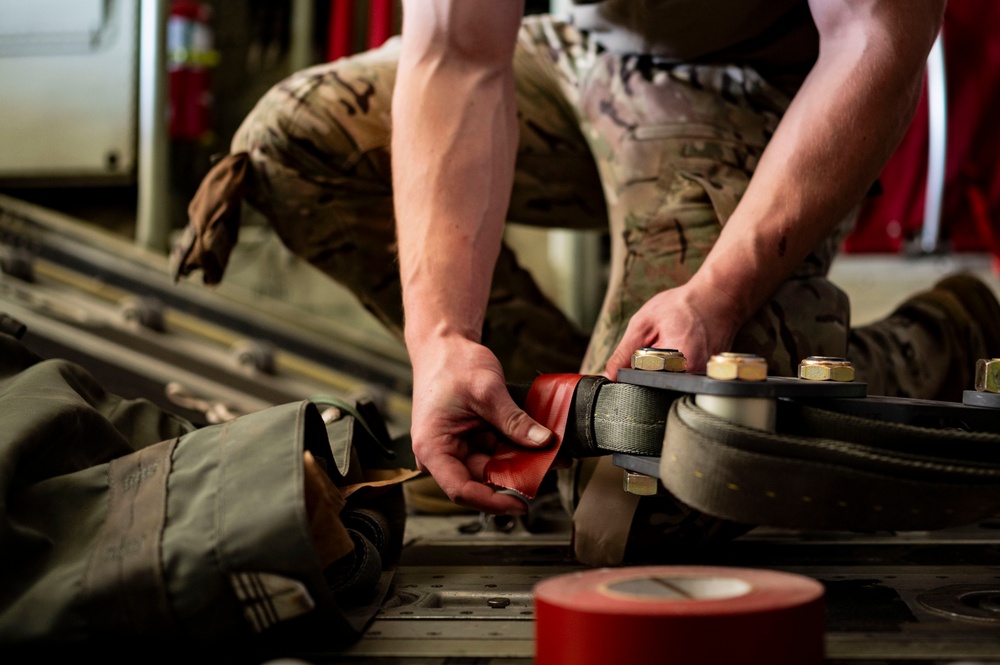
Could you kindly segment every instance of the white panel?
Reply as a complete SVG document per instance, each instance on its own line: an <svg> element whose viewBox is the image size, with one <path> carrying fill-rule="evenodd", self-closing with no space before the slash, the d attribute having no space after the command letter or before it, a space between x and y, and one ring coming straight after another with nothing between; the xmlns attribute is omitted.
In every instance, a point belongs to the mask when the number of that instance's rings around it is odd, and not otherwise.
<svg viewBox="0 0 1000 665"><path fill-rule="evenodd" d="M569 15L573 3L572 0L551 0L550 5L550 14L557 18L565 20Z"/></svg>
<svg viewBox="0 0 1000 665"><path fill-rule="evenodd" d="M132 173L135 167L135 82L137 26L137 0L0 0L2 23L14 6L46 13L45 28L65 27L72 30L87 26L82 32L1 34L0 39L0 152L0 177L119 176ZM36 24L24 14L10 13L11 20L26 29ZM66 37L72 34L89 36L82 42L74 42ZM20 51L10 49L12 45L20 45Z"/></svg>
<svg viewBox="0 0 1000 665"><path fill-rule="evenodd" d="M104 0L0 0L0 39L11 36L73 32L93 32L100 28L104 13Z"/></svg>

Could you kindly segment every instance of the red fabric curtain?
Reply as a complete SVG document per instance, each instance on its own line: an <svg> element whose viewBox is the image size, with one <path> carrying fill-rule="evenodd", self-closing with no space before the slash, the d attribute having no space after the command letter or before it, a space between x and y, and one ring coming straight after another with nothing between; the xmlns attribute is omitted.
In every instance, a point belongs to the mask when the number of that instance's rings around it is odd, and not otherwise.
<svg viewBox="0 0 1000 665"><path fill-rule="evenodd" d="M952 251L989 251L1000 257L1000 38L1000 3L995 0L951 0L947 6L943 35L948 95L948 140L945 189L941 224L943 240ZM928 112L926 94L907 134L880 177L884 193L867 201L862 210L856 229L846 242L845 249L852 252L899 252L907 238L919 235L923 222L928 142Z"/></svg>

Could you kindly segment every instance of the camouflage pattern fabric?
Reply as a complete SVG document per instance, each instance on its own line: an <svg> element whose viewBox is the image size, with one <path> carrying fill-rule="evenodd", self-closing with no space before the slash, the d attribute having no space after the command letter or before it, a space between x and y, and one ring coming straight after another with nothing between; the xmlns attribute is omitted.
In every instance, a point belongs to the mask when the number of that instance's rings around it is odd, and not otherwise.
<svg viewBox="0 0 1000 665"><path fill-rule="evenodd" d="M588 337L545 298L508 248L502 248L487 309L483 341L500 359L510 381L528 381L540 373L602 370L632 315L654 294L686 282L703 262L745 190L756 165L790 98L750 68L733 65L665 64L644 56L622 56L604 51L573 27L544 16L524 20L514 59L520 132L514 187L508 218L512 222L563 228L609 230L611 242L609 287L594 332ZM399 52L399 40L392 40L377 50L298 72L266 93L233 138L232 151L250 155L246 200L265 214L285 245L352 291L364 306L401 337L401 295L396 257L390 169L390 104ZM737 336L733 349L767 357L772 375L792 375L800 359L809 355L848 356L849 337L859 375L879 390L939 399L962 380L936 372L908 371L901 381L877 379L933 355L946 368L953 359L941 346L979 333L946 334L951 310L926 302L851 335L848 297L825 277L833 257L853 219L851 215L799 267ZM670 538L696 543L735 529L711 524L665 497L657 497L663 508L645 499L629 538L631 551L649 551L648 543ZM563 485L567 503L574 507L582 484ZM588 563L621 562L622 552ZM566 477L586 478L590 471L577 469Z"/></svg>
<svg viewBox="0 0 1000 665"><path fill-rule="evenodd" d="M366 309L402 338L401 294L396 256L390 168L390 104L400 43L395 38L378 50L298 72L268 92L248 116L232 140L232 153L249 152L251 163L246 199L266 216L283 242L293 251L354 292ZM521 143L509 218L516 222L578 228L597 228L607 224L598 174L570 106L537 75L520 49L517 58ZM539 373L577 371L589 338L543 295L509 248L503 247L495 271L482 340L503 362L509 381L530 381Z"/></svg>
<svg viewBox="0 0 1000 665"><path fill-rule="evenodd" d="M585 373L601 370L620 339L632 315L654 294L686 282L703 262L743 194L759 158L790 99L750 69L735 66L662 64L641 56L620 56L604 52L595 54L584 76L560 80L567 96L576 104L585 136L597 162L607 200L611 246L611 271L608 290L583 366ZM772 374L789 374L802 354L844 355L849 311L846 297L824 277L847 224L816 249L738 337L734 350L758 353L770 361ZM573 53L580 35L566 28L562 52ZM564 67L563 71L579 72L579 68Z"/></svg>
<svg viewBox="0 0 1000 665"><path fill-rule="evenodd" d="M487 311L484 341L500 358L511 381L525 381L542 372L601 370L633 313L653 294L685 282L700 266L745 189L757 161L789 99L750 69L731 66L662 65L641 57L621 57L600 50L578 30L543 16L524 21L514 61L521 135L509 220L521 223L565 228L610 230L612 249L610 284L599 320L590 339L548 301L506 247L502 250ZM395 39L378 50L301 71L273 88L248 116L233 140L232 151L250 153L247 200L265 214L286 246L355 292L364 306L399 334L402 316L392 210L390 167L390 104L399 46ZM737 350L758 352L772 361L772 373L789 374L800 357L811 354L842 355L846 352L848 304L845 296L824 277L840 238L834 235L815 252L738 337Z"/></svg>

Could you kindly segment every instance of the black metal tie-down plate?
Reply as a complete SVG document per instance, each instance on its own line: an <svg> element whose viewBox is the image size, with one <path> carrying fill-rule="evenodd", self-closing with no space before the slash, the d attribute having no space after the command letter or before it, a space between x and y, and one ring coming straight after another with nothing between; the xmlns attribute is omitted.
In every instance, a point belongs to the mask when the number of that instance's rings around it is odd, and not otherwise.
<svg viewBox="0 0 1000 665"><path fill-rule="evenodd" d="M712 379L702 374L679 373L621 369L618 376L620 382L690 394L701 394L721 396L789 399L817 408L860 417L923 427L1000 433L1000 422L996 410L1000 405L1000 395L966 392L962 403L895 397L867 396L867 384L858 382L812 381L789 377L769 377L764 381L755 382Z"/></svg>
<svg viewBox="0 0 1000 665"><path fill-rule="evenodd" d="M862 382L812 381L789 377L769 377L762 381L718 380L702 374L671 372L659 372L630 369L621 369L618 374L618 381L631 384L664 389L691 394L704 394L722 396L774 398L864 398L867 394L867 384Z"/></svg>

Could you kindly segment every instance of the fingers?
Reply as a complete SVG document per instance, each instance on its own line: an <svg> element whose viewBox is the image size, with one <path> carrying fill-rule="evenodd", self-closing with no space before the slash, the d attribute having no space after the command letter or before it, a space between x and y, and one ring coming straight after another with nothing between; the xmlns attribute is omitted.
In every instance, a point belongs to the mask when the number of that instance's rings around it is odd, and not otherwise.
<svg viewBox="0 0 1000 665"><path fill-rule="evenodd" d="M635 334L634 330L635 326L630 322L622 339L617 346L606 364L603 375L611 381L617 381L618 370L622 368L630 368L632 355L637 348L638 349L649 345L643 337ZM634 316L633 321L639 320Z"/></svg>
<svg viewBox="0 0 1000 665"><path fill-rule="evenodd" d="M541 448L551 443L553 435L551 431L531 418L528 414L517 406L503 385L501 390L495 391L485 399L479 401L477 410L484 420L498 430L503 437L516 444L529 448Z"/></svg>
<svg viewBox="0 0 1000 665"><path fill-rule="evenodd" d="M489 350L478 344L453 339L439 362L431 362L437 355L432 350L417 355L423 364L414 367L414 406L411 430L413 449L419 468L430 473L449 497L457 503L495 514L519 514L524 512L524 503L513 497L496 493L492 488L482 483L483 469L495 449L498 437L527 448L543 447L551 443L553 436L551 431L535 421L516 404L509 394L499 362Z"/></svg>
<svg viewBox="0 0 1000 665"><path fill-rule="evenodd" d="M626 357L624 349L628 340L623 340L615 350L608 361L603 372L603 376L612 381L617 381L618 369L630 366L631 353Z"/></svg>
<svg viewBox="0 0 1000 665"><path fill-rule="evenodd" d="M552 443L553 434L550 430L538 423L516 405L507 391L504 383L500 382L500 389L474 401L472 407L484 421L496 429L496 433L484 432L465 436L469 446L465 458L461 461L453 457L428 463L430 470L448 496L457 503L495 514L519 515L525 513L525 505L520 499L504 494L499 494L490 487L480 482L484 474L484 469L495 449L498 436L528 448L541 448Z"/></svg>
<svg viewBox="0 0 1000 665"><path fill-rule="evenodd" d="M492 488L482 483L484 468L494 453L499 438L530 448L544 447L552 441L553 433L535 421L517 406L507 391L501 376L497 381L480 383L480 390L469 391L465 406L469 413L460 419L460 425L453 427L447 423L429 423L430 427L417 426L414 431L414 452L420 469L430 473L452 501L493 514L524 514L525 507L522 501L509 495L496 493Z"/></svg>
<svg viewBox="0 0 1000 665"><path fill-rule="evenodd" d="M448 455L442 455L427 460L426 466L441 488L454 503L494 514L519 515L525 513L525 507L522 501L514 497L496 492L488 486L474 480L467 465L471 460L462 461ZM479 455L482 459L471 459L472 465L481 471L488 456Z"/></svg>

